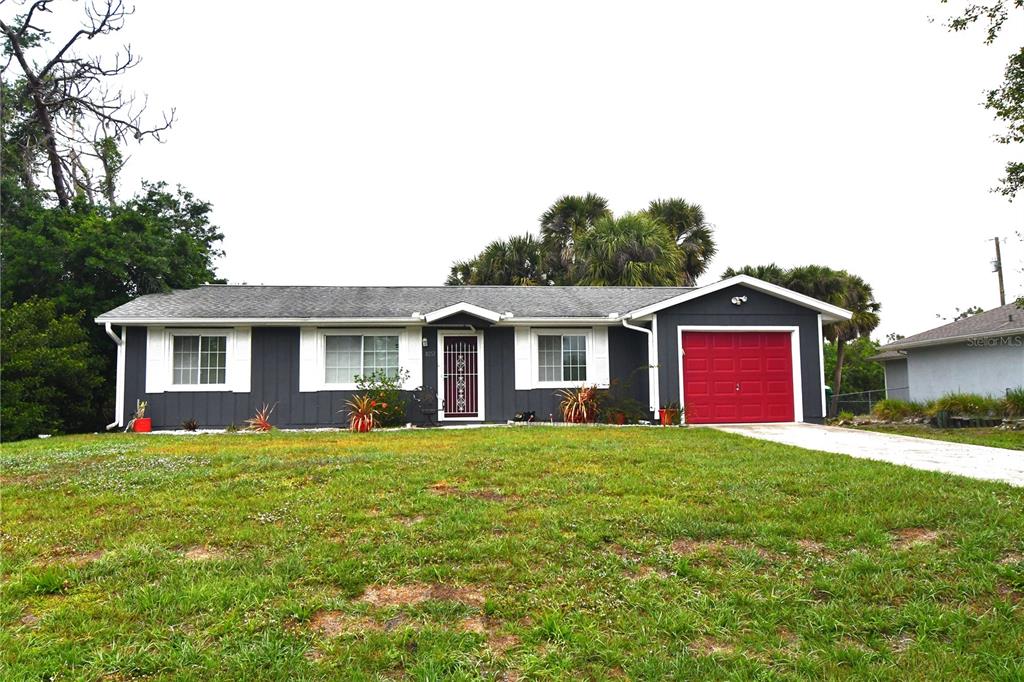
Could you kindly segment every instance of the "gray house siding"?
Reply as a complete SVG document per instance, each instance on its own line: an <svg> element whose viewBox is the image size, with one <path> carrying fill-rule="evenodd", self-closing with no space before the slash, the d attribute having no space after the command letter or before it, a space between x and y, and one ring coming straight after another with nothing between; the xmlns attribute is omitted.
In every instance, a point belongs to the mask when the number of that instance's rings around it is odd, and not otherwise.
<svg viewBox="0 0 1024 682"><path fill-rule="evenodd" d="M1024 335L981 339L969 342L906 349L910 399L914 401L930 401L952 392L974 393L991 396L1003 396L1007 390L1024 386Z"/></svg>
<svg viewBox="0 0 1024 682"><path fill-rule="evenodd" d="M300 333L298 327L253 327L252 332L251 361L251 391L247 393L219 391L145 393L147 330L143 327L128 327L126 331L125 386L125 424L131 416L137 399L149 401L148 412L156 429L175 429L188 419L196 419L201 428L223 428L233 423L240 427L263 403L276 406L271 420L277 427L290 428L342 426L346 420L345 405L355 391L299 392L299 363ZM484 330L485 421L503 422L513 418L517 412L534 411L538 420L560 419L557 394L551 389L515 390L514 329L506 327L492 327ZM628 384L630 394L643 405L647 403L647 374L636 369L647 367L645 335L613 326L609 331L610 378ZM423 347L423 383L435 396L438 383L437 360L437 327L426 327L423 332L426 343ZM407 421L421 423L427 420L409 392L402 392L408 402Z"/></svg>
<svg viewBox="0 0 1024 682"><path fill-rule="evenodd" d="M679 325L732 326L795 326L799 327L802 401L804 421L818 423L823 422L820 353L822 340L818 333L817 312L750 288L736 285L657 312L660 397L662 405L679 401L680 392L679 379L680 345L677 329ZM747 296L747 301L739 308L730 302L735 296Z"/></svg>
<svg viewBox="0 0 1024 682"><path fill-rule="evenodd" d="M907 359L895 359L893 360L887 360L884 364L886 395L887 399L910 400L908 365Z"/></svg>

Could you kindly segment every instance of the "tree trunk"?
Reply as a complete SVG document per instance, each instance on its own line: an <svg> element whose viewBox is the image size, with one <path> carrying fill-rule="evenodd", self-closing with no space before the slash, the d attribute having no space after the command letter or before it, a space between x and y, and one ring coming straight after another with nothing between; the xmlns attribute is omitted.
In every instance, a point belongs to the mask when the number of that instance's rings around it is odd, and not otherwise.
<svg viewBox="0 0 1024 682"><path fill-rule="evenodd" d="M838 412L839 394L840 390L845 353L846 340L840 338L836 340L836 362L834 370L832 387L833 393L829 410L829 416L836 416Z"/></svg>

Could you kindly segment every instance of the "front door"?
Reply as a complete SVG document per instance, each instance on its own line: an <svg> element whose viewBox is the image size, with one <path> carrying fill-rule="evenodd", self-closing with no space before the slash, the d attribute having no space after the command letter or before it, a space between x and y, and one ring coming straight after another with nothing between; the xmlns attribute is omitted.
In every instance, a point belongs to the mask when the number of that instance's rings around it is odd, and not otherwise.
<svg viewBox="0 0 1024 682"><path fill-rule="evenodd" d="M478 337L467 335L443 335L443 355L441 363L443 392L441 410L444 419L476 419L480 417L480 380L478 346Z"/></svg>

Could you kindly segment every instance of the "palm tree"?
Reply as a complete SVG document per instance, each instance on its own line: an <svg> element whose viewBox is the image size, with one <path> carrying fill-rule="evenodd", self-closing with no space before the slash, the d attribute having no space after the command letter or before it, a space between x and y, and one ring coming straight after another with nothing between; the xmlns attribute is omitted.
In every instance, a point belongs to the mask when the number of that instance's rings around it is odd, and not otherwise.
<svg viewBox="0 0 1024 682"><path fill-rule="evenodd" d="M459 261L453 264L446 284L451 285L483 284L492 285L537 285L550 283L546 273L542 272L542 262L543 256L540 242L530 234L511 237L507 240L496 240L487 245L481 253L470 261Z"/></svg>
<svg viewBox="0 0 1024 682"><path fill-rule="evenodd" d="M679 197L652 201L644 213L650 217L660 221L671 230L682 252L683 283L690 286L695 285L698 277L706 271L717 249L713 236L713 228L706 220L703 210L699 205L689 203Z"/></svg>
<svg viewBox="0 0 1024 682"><path fill-rule="evenodd" d="M853 316L850 320L834 323L825 327L825 336L836 343L836 362L833 377L833 393L830 414L837 414L846 344L862 336L867 336L879 326L881 304L875 300L872 287L861 278L844 271L840 271L841 289L837 297L836 304L852 312Z"/></svg>
<svg viewBox="0 0 1024 682"><path fill-rule="evenodd" d="M575 245L580 285L618 286L663 286L680 284L683 276L681 268L682 252L666 226L644 214L625 214L621 218L603 217L593 227L580 235Z"/></svg>
<svg viewBox="0 0 1024 682"><path fill-rule="evenodd" d="M583 196L573 195L562 196L541 215L540 222L541 241L545 252L544 267L558 284L572 284L576 241L593 227L598 220L612 216L607 200L591 192Z"/></svg>
<svg viewBox="0 0 1024 682"><path fill-rule="evenodd" d="M765 265L751 266L744 266L737 269L730 267L725 270L722 275L723 279L742 274L750 276L774 284L781 286L787 286L788 282L788 271L773 263Z"/></svg>

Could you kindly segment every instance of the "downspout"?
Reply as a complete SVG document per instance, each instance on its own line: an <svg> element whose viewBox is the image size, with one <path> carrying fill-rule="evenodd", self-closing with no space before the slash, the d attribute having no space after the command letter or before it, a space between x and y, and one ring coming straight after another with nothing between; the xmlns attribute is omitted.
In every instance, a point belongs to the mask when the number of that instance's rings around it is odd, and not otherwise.
<svg viewBox="0 0 1024 682"><path fill-rule="evenodd" d="M622 326L628 329L645 333L648 337L648 353L649 395L649 409L657 417L660 409L659 403L659 383L657 353L657 344L654 331L637 325L630 324L627 319L621 319Z"/></svg>
<svg viewBox="0 0 1024 682"><path fill-rule="evenodd" d="M123 426L124 397L125 381L125 345L124 328L120 337L113 331L111 322L105 322L105 330L107 334L117 345L116 374L115 407L115 420L106 426L106 430L110 430L114 428Z"/></svg>

